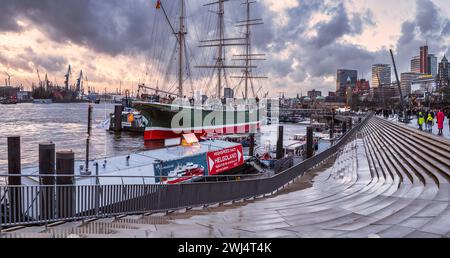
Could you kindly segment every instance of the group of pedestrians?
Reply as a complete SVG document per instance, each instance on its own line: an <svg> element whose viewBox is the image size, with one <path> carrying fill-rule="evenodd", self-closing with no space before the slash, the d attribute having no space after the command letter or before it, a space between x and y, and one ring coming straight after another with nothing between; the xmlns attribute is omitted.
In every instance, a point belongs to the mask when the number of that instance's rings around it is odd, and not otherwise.
<svg viewBox="0 0 450 258"><path fill-rule="evenodd" d="M438 135L442 136L444 127L445 115L443 111L443 110L434 111L430 110L431 111L419 111L417 115L418 117L418 122L419 130L423 131L424 130L430 132L432 132L432 130L434 126L436 121L438 128ZM449 115L449 129L450 127L450 113Z"/></svg>

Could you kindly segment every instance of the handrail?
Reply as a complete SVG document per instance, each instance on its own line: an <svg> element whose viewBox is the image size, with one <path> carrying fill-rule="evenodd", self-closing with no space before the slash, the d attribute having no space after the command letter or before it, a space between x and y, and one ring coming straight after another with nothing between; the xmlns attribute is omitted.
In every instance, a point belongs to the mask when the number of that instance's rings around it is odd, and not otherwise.
<svg viewBox="0 0 450 258"><path fill-rule="evenodd" d="M58 177L62 178L66 177L87 178L123 178L127 179L128 178L132 179L134 178L145 179L164 178L168 178L168 176L135 176L129 175L131 176L121 175L66 175L58 175L54 174L50 175L31 175L9 174L0 174L0 177L11 177L34 178L43 178L47 177L58 178ZM255 177L262 176L259 174L234 174L232 175L213 175L203 176L202 178L221 178L238 177ZM191 176L177 176L177 178L191 178Z"/></svg>

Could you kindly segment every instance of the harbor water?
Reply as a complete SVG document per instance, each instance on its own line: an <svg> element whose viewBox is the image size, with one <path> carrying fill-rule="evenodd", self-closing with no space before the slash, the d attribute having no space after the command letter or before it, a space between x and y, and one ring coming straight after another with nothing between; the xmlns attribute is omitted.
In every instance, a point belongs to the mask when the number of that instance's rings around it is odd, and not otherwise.
<svg viewBox="0 0 450 258"><path fill-rule="evenodd" d="M87 133L88 103L73 103L71 104L34 104L0 105L0 173L5 173L7 170L7 136L16 135L21 137L22 168L36 166L38 161L38 144L52 141L56 146L56 151L71 150L75 153L77 159L85 159L85 154ZM107 132L104 128L100 128L101 123L105 121L105 117L114 110L114 105L110 104L99 104L94 106L93 113L93 122L90 149L90 154L92 158L100 158L140 151L145 149L143 142L142 136L130 134L115 135L114 133Z"/></svg>
<svg viewBox="0 0 450 258"><path fill-rule="evenodd" d="M0 173L7 173L7 137L14 135L21 136L22 168L35 167L38 163L38 147L39 143L51 142L55 143L57 151L72 150L77 160L84 160L85 154L87 133L88 103L72 103L70 104L34 104L0 105ZM93 124L90 148L90 159L96 159L139 152L146 150L142 135L126 133L116 134L109 132L100 126L114 109L114 104L96 104L93 110ZM269 125L262 128L261 133L257 135L257 144L260 146L268 143L272 146L276 145L278 125ZM287 146L295 134L306 134L306 125L289 124L284 126L284 141ZM322 143L320 149L327 148L330 144Z"/></svg>

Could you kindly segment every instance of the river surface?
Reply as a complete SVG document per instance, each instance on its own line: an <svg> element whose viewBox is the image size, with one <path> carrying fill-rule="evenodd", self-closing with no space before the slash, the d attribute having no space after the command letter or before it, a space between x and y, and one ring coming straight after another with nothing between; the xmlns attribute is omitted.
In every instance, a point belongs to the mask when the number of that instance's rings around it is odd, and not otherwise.
<svg viewBox="0 0 450 258"><path fill-rule="evenodd" d="M38 147L40 143L53 142L56 146L56 151L72 150L77 160L84 160L86 147L88 111L88 103L79 103L75 104L34 104L0 105L0 173L7 173L7 136L16 135L21 137L22 168L38 166ZM127 154L146 150L142 135L125 133L118 135L107 131L100 126L114 109L114 104L99 104L94 106L93 113L93 122L90 149L90 159L96 159ZM264 126L257 138L260 144L276 145L278 125ZM290 124L292 125L284 125L284 140L286 144L295 134L306 134L306 126Z"/></svg>
<svg viewBox="0 0 450 258"><path fill-rule="evenodd" d="M57 151L70 150L74 151L77 159L84 159L85 155L87 132L88 108L89 104L85 103L75 104L34 104L0 105L0 173L5 173L7 169L7 136L16 135L21 137L22 167L37 166L38 156L38 147L39 143L51 142L55 143ZM91 158L99 158L143 150L145 149L142 136L129 134L116 135L108 132L104 129L100 128L100 124L105 120L105 116L114 111L114 105L110 104L99 104L94 106L92 132L90 148Z"/></svg>

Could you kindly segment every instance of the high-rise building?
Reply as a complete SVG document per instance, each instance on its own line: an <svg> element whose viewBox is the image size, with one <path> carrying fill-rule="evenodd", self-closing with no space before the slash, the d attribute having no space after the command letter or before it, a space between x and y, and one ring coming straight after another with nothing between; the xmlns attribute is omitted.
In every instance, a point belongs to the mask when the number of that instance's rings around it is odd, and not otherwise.
<svg viewBox="0 0 450 258"><path fill-rule="evenodd" d="M342 97L346 96L346 93L347 87L355 88L356 87L357 79L357 71L355 70L341 69L337 70L337 71L336 92L338 96Z"/></svg>
<svg viewBox="0 0 450 258"><path fill-rule="evenodd" d="M419 73L409 72L411 73L402 73L401 76L401 88L402 94L403 96L407 96L411 94L412 87L412 82L417 79L418 79L421 74Z"/></svg>
<svg viewBox="0 0 450 258"><path fill-rule="evenodd" d="M410 72L415 73L421 73L420 68L420 64L421 64L420 60L420 56L416 56L411 59L411 68Z"/></svg>
<svg viewBox="0 0 450 258"><path fill-rule="evenodd" d="M429 74L428 67L428 46L423 46L421 47L420 48L420 73L425 74Z"/></svg>
<svg viewBox="0 0 450 258"><path fill-rule="evenodd" d="M379 87L380 83L382 85L390 85L391 83L391 66L388 64L376 64L372 66L372 87Z"/></svg>
<svg viewBox="0 0 450 258"><path fill-rule="evenodd" d="M428 65L427 74L431 75L435 78L438 72L438 64L437 57L433 54L429 54L428 57Z"/></svg>
<svg viewBox="0 0 450 258"><path fill-rule="evenodd" d="M439 68L436 80L436 87L439 88L446 87L450 85L450 64L447 59L445 55L444 56L440 63L439 64Z"/></svg>

